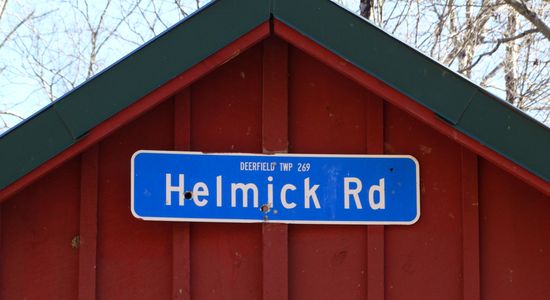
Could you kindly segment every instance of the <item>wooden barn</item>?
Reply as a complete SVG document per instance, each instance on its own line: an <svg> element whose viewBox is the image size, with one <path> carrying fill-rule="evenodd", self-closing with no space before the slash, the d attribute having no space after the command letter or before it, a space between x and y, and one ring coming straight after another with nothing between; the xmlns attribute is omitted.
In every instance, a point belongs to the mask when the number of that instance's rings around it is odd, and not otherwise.
<svg viewBox="0 0 550 300"><path fill-rule="evenodd" d="M447 299L550 299L550 130L482 89L362 19L327 0L222 0L213 2L0 137L0 299ZM398 154L415 156L420 166L421 219L411 225L321 225L266 223L218 223L145 221L134 217L130 211L131 157L138 150L263 153L354 154Z"/></svg>

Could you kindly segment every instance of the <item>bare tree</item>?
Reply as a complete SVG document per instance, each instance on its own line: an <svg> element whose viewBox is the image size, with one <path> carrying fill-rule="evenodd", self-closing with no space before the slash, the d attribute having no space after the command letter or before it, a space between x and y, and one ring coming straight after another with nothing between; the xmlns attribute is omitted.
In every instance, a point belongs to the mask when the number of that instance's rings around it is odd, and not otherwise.
<svg viewBox="0 0 550 300"><path fill-rule="evenodd" d="M528 7L526 2L522 0L521 1L515 0L503 0L516 11L523 16L537 28L537 30L541 33L550 41L550 27L539 17L537 13Z"/></svg>
<svg viewBox="0 0 550 300"><path fill-rule="evenodd" d="M543 0L530 1L529 5L521 0L411 0L407 1L391 0L360 0L359 13L387 31L396 35L430 56L475 82L506 99L506 101L527 112L541 121L550 124L550 43L547 23L550 19L550 2Z"/></svg>
<svg viewBox="0 0 550 300"><path fill-rule="evenodd" d="M8 14L6 13L8 5L8 0L0 0L0 28L4 28L6 31L0 29L0 52L4 48L9 41L16 35L21 27L29 21L43 17L46 14L36 16L34 11L31 11L20 16L14 16L14 23L10 24L9 20L7 20ZM10 111L10 106L6 107L2 105L0 108L0 132L6 130L9 126L5 118L14 118L18 120L23 120L23 117L16 113ZM0 76L6 68L6 65L0 62Z"/></svg>
<svg viewBox="0 0 550 300"><path fill-rule="evenodd" d="M370 19L373 7L374 0L361 0L360 3L360 15L366 18L366 19Z"/></svg>
<svg viewBox="0 0 550 300"><path fill-rule="evenodd" d="M550 43L547 25L550 21L550 2L545 0L407 0L351 0L360 14L388 32L397 36L428 55L544 122L550 123ZM0 132L11 124L5 121L22 118L13 107L26 99L42 99L42 105L56 99L123 55L144 43L208 1L185 0L52 0L43 5L41 9L33 2L22 9L5 0L0 1L0 55L16 56L20 59L0 59L0 87L8 81L14 84L23 84L27 94L12 105L0 103ZM344 6L344 0L332 0ZM22 3L29 0L18 0Z"/></svg>
<svg viewBox="0 0 550 300"><path fill-rule="evenodd" d="M9 4L7 0L0 0L0 55L18 59L0 59L0 86L6 86L0 103L0 133L30 113L18 113L16 108L26 106L30 99L42 106L54 100L94 75L100 70L117 59L153 37L204 3L196 0L55 0L39 5L22 0ZM27 91L26 95L18 95L19 99L6 101L15 97L4 94L10 89ZM21 88L14 89L15 84Z"/></svg>

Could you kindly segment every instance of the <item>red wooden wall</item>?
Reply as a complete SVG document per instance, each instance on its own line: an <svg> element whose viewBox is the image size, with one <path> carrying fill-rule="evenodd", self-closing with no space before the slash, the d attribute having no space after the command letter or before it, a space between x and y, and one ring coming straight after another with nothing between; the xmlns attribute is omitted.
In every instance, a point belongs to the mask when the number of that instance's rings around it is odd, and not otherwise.
<svg viewBox="0 0 550 300"><path fill-rule="evenodd" d="M298 49L272 37L242 53L216 70L185 88L11 197L0 205L0 299L168 299L480 299L550 299L550 199L531 187L466 149L419 120ZM411 154L419 160L421 180L421 218L413 226L350 226L147 222L133 218L130 212L130 156L139 149L149 149L267 153L272 152L366 154Z"/></svg>

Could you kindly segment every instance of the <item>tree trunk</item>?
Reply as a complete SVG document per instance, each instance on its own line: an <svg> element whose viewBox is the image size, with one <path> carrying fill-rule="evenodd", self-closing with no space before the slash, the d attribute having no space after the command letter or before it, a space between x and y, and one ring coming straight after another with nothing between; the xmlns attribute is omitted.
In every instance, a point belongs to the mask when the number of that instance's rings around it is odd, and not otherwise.
<svg viewBox="0 0 550 300"><path fill-rule="evenodd" d="M366 19L370 19L372 13L373 3L374 0L360 0L360 15L366 18Z"/></svg>
<svg viewBox="0 0 550 300"><path fill-rule="evenodd" d="M511 40L506 44L505 59L505 78L506 100L509 103L513 105L517 99L517 78L516 74L517 62L517 58L518 48L515 40ZM504 34L505 38L512 37L516 34L517 26L516 12L510 9L508 16L506 32Z"/></svg>

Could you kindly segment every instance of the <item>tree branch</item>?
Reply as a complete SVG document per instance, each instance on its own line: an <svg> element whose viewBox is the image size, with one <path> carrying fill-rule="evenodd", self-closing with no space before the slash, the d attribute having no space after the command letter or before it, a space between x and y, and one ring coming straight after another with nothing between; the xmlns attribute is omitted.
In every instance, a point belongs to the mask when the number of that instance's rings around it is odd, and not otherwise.
<svg viewBox="0 0 550 300"><path fill-rule="evenodd" d="M0 20L2 17L4 12L7 5L8 0L0 0Z"/></svg>
<svg viewBox="0 0 550 300"><path fill-rule="evenodd" d="M0 115L13 116L11 117L19 118L17 119L23 120L24 118L14 113L5 111L0 111Z"/></svg>
<svg viewBox="0 0 550 300"><path fill-rule="evenodd" d="M543 19L540 19L538 15L527 7L525 3L515 0L504 0L507 4L524 17L536 27L538 31L542 33L546 38L546 39L550 41L550 27L544 23Z"/></svg>
<svg viewBox="0 0 550 300"><path fill-rule="evenodd" d="M538 32L536 29L529 29L517 35L511 37L501 38L496 41L496 43L495 47L491 50L483 53L478 56L475 62L465 68L458 70L459 73L470 70L477 65L484 56L486 56L494 54L498 49L502 43L507 43L526 36L533 33Z"/></svg>
<svg viewBox="0 0 550 300"><path fill-rule="evenodd" d="M4 45L17 30L25 23L33 17L34 13L34 11L33 11L30 13L25 17L10 31L8 33L5 37L0 43L0 47L1 49Z"/></svg>

